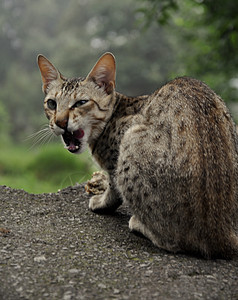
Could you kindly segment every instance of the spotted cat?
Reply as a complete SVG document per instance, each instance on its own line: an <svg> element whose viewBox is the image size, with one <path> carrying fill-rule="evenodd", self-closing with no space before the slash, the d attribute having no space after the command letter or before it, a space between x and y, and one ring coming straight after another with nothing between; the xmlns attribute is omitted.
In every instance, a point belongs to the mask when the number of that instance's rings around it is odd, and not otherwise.
<svg viewBox="0 0 238 300"><path fill-rule="evenodd" d="M66 79L43 55L38 55L38 64L41 72L45 97L44 106L52 131L62 137L66 148L73 153L82 153L88 146L97 162L108 175L108 183L105 193L93 196L90 200L89 207L93 212L106 213L113 212L125 201L134 213L129 222L129 229L140 232L159 247L172 252L186 252L199 254L207 258L230 258L238 253L237 220L238 194L238 143L235 125L223 101L205 83L188 77L177 78L166 84L150 95L135 97L128 97L115 91L115 78L116 74L115 59L111 53L105 53L98 61L87 77Z"/></svg>

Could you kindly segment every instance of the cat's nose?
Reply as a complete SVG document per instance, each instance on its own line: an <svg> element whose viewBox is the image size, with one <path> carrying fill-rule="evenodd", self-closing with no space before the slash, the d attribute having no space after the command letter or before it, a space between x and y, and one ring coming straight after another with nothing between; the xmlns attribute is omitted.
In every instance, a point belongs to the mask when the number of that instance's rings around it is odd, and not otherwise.
<svg viewBox="0 0 238 300"><path fill-rule="evenodd" d="M56 125L61 128L65 130L66 128L67 130L68 120L69 119L65 118L63 119L57 119L55 122Z"/></svg>

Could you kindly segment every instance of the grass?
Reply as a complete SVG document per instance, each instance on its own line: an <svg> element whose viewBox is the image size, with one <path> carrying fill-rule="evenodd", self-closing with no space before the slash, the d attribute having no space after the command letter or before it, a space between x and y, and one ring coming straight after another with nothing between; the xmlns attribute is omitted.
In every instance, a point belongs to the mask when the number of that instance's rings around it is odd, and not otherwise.
<svg viewBox="0 0 238 300"><path fill-rule="evenodd" d="M92 161L90 156L87 152L80 155L74 155L69 153L63 148L62 144L49 144L37 150L29 150L25 147L9 144L0 146L0 185L6 185L13 188L22 189L31 193L42 193L55 192L65 187L87 181L91 176L92 172L96 170L95 166Z"/></svg>

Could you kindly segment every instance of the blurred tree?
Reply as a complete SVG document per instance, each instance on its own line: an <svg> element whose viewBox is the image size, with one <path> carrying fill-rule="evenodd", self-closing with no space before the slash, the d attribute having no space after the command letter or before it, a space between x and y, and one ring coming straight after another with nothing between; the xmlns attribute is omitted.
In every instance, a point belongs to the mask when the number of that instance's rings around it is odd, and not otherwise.
<svg viewBox="0 0 238 300"><path fill-rule="evenodd" d="M106 0L71 0L67 1L61 0L1 0L0 5L0 40L1 44L0 53L1 58L0 73L0 101L8 113L11 124L11 133L15 141L20 140L38 128L40 124L48 121L44 118L42 102L43 96L40 91L41 83L40 75L36 63L36 57L38 53L44 54L62 71L65 76L85 76L99 57L104 51L111 51L115 54L118 63L117 82L117 90L133 95L151 92L167 80L173 59L172 51L161 28L154 25L147 31L143 31L139 24L141 13L136 13L137 8L135 0L124 0L113 2Z"/></svg>
<svg viewBox="0 0 238 300"><path fill-rule="evenodd" d="M59 27L62 37L57 41L62 44L67 40L65 51L56 51L54 59L62 65L62 70L66 70L72 75L87 75L93 65L102 53L109 50L114 53L118 62L117 83L117 89L122 92L134 95L150 92L157 88L163 82L167 80L172 61L172 51L161 29L156 26L152 26L149 31L142 31L139 25L140 14L136 13L135 0L124 0L112 3L110 0L104 0L99 2L95 0L89 0L86 2L72 2L67 11L61 19Z"/></svg>
<svg viewBox="0 0 238 300"><path fill-rule="evenodd" d="M214 1L210 0L186 0L182 1L174 0L143 0L144 4L140 11L144 13L145 19L145 25L148 27L155 21L162 25L166 24L168 29L172 36L174 46L178 46L177 56L178 60L177 69L177 74L186 73L204 80L209 84L227 100L235 100L237 97L237 90L233 89L230 84L230 80L237 75L238 55L237 57L238 47L238 8L236 0L229 0L225 1L221 0Z"/></svg>
<svg viewBox="0 0 238 300"><path fill-rule="evenodd" d="M1 102L0 104L0 121L1 119L0 126L0 135L1 145L5 144L9 142L9 130L10 132L8 116L5 108L3 104Z"/></svg>

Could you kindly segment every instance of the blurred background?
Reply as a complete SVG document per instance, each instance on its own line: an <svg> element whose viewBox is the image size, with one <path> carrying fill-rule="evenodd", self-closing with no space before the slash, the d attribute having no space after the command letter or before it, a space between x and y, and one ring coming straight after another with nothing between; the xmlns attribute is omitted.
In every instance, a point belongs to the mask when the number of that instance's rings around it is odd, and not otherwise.
<svg viewBox="0 0 238 300"><path fill-rule="evenodd" d="M235 120L237 119L238 57L238 6L236 0L186 0L182 1L168 0L122 0L118 1L102 0L1 0L0 5L0 184L23 189L33 193L54 192L67 186L86 181L90 176L95 167L88 153L78 156L68 153L63 147L59 138L44 137L42 130L48 123L43 110L43 102L44 96L41 90L41 78L36 62L36 57L40 53L48 57L64 76L85 76L100 56L107 51L113 52L117 61L117 91L130 95L135 95L151 93L169 80L177 76L188 75L204 81L223 97L230 109Z"/></svg>

